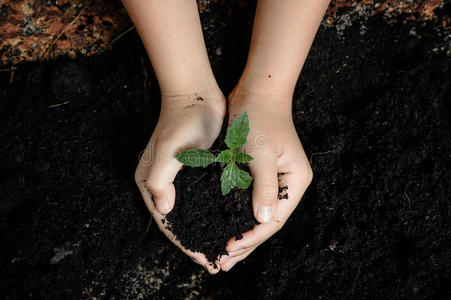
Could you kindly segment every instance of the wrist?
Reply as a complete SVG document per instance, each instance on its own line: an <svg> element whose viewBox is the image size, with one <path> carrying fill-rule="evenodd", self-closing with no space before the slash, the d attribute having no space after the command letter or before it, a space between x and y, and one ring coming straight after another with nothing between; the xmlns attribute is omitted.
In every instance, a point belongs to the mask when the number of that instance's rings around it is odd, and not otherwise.
<svg viewBox="0 0 451 300"><path fill-rule="evenodd" d="M277 68L277 66L255 65L256 63L248 62L239 81L238 86L245 90L260 94L267 95L273 97L286 98L291 100L298 77L299 73L294 74L288 70Z"/></svg>
<svg viewBox="0 0 451 300"><path fill-rule="evenodd" d="M270 115L276 118L290 116L291 118L292 97L283 95L266 94L259 90L256 91L243 88L239 85L237 85L228 98L228 110L229 114L238 111L242 112L246 110L256 112L260 115Z"/></svg>
<svg viewBox="0 0 451 300"><path fill-rule="evenodd" d="M161 94L162 97L186 96L198 95L201 97L216 97L220 94L222 97L222 92L219 87L212 73L207 72L206 71L204 75L202 72L194 73L189 76L183 76L180 74L169 79L165 80L158 78ZM167 84L168 81L171 84Z"/></svg>
<svg viewBox="0 0 451 300"><path fill-rule="evenodd" d="M230 108L244 104L254 105L258 105L260 109L267 109L271 110L291 112L292 104L292 92L288 92L285 90L272 89L260 84L253 84L251 85L245 82L244 83L241 79L228 98L228 104Z"/></svg>

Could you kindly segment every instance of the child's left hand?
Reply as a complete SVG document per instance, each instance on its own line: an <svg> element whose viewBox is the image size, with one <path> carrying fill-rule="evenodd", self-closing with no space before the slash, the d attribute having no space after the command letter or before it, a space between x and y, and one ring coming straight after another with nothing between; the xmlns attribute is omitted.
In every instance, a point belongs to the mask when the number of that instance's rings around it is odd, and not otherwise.
<svg viewBox="0 0 451 300"><path fill-rule="evenodd" d="M162 96L162 106L158 122L147 146L141 157L135 173L135 181L147 206L160 230L182 251L199 264L204 266L211 273L216 273L220 270L208 262L204 254L186 249L175 237L169 229L165 220L165 215L169 213L175 205L175 188L173 182L182 165L173 155L182 150L195 148L206 149L210 148L220 132L225 114L225 100L221 92L216 94L204 92L201 100L196 99L200 96L190 95Z"/></svg>

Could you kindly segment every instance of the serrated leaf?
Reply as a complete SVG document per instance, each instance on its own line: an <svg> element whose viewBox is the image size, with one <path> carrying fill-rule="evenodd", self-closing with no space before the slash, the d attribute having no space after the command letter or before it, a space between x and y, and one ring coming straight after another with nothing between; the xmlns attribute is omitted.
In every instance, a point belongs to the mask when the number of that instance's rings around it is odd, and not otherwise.
<svg viewBox="0 0 451 300"><path fill-rule="evenodd" d="M226 163L231 161L232 157L232 150L224 150L216 157L216 161Z"/></svg>
<svg viewBox="0 0 451 300"><path fill-rule="evenodd" d="M238 171L237 173L235 167L234 169L235 164L231 163L225 167L221 176L221 186L222 194L224 195L228 194L233 187L235 187L239 173Z"/></svg>
<svg viewBox="0 0 451 300"><path fill-rule="evenodd" d="M205 167L212 163L216 161L216 160L215 156L211 153L205 150L199 149L195 149L193 150L186 150L179 153L175 156L176 159L185 165L192 167Z"/></svg>
<svg viewBox="0 0 451 300"><path fill-rule="evenodd" d="M248 134L250 129L249 126L249 122L247 112L240 115L233 121L231 125L227 130L226 137L225 141L227 146L231 149L234 150L242 146L246 143Z"/></svg>
<svg viewBox="0 0 451 300"><path fill-rule="evenodd" d="M239 169L233 162L224 169L221 178L221 186L222 194L225 195L230 192L232 188L237 187L243 189L248 189L253 179L251 175L244 171Z"/></svg>
<svg viewBox="0 0 451 300"><path fill-rule="evenodd" d="M247 163L254 159L253 158L253 157L242 152L236 152L234 156L235 161L239 162L240 163Z"/></svg>
<svg viewBox="0 0 451 300"><path fill-rule="evenodd" d="M239 175L236 183L236 187L243 189L245 189L249 188L250 184L252 183L253 177L247 172L239 169Z"/></svg>

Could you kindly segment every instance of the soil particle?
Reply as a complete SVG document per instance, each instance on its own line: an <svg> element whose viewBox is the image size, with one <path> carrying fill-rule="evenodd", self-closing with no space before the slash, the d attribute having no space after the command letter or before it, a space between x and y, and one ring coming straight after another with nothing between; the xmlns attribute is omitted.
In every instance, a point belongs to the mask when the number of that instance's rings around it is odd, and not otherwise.
<svg viewBox="0 0 451 300"><path fill-rule="evenodd" d="M288 194L287 189L288 191L288 186L282 186L280 188L279 186L278 197L279 200L284 199L288 199Z"/></svg>

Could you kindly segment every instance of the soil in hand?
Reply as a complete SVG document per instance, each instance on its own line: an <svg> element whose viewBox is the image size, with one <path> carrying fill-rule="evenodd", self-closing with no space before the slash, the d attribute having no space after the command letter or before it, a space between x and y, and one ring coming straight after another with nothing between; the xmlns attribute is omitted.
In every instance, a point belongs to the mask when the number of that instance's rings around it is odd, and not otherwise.
<svg viewBox="0 0 451 300"><path fill-rule="evenodd" d="M257 222L253 216L251 200L252 189L234 189L226 195L222 196L220 183L221 169L220 164L214 164L204 168L193 168L187 167L179 172L174 182L176 190L176 200L174 208L167 216L168 226L182 244L191 251L204 253L209 261L213 263L219 256L227 254L226 247L227 242L231 237L242 238L242 233L252 229Z"/></svg>

